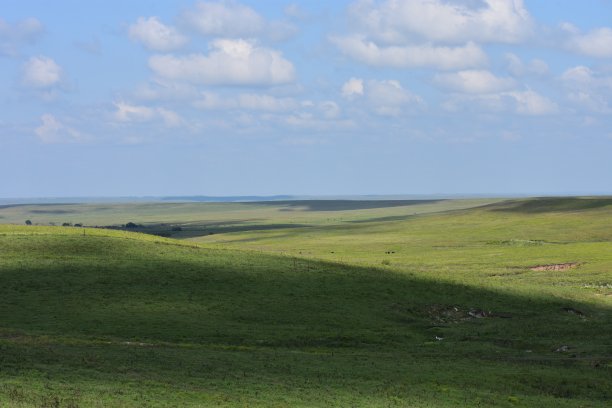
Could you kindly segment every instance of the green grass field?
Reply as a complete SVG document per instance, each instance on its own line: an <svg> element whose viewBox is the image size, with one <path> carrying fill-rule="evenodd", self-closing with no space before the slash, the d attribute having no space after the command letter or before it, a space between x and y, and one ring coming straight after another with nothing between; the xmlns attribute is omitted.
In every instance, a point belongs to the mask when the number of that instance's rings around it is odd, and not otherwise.
<svg viewBox="0 0 612 408"><path fill-rule="evenodd" d="M216 204L198 203L4 206L0 212L0 275L0 407L140 407L144 406L379 407L605 407L612 401L612 199L602 197L510 200L444 200L424 202L288 202ZM135 222L139 231L171 237L107 229L48 226L65 222L112 226ZM27 218L37 226L21 226Z"/></svg>

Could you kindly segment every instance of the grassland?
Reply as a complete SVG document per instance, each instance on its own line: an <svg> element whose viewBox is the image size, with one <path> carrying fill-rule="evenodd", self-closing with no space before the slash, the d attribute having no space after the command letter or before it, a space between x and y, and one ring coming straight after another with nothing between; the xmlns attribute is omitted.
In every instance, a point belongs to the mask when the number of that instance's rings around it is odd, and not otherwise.
<svg viewBox="0 0 612 408"><path fill-rule="evenodd" d="M355 203L144 204L55 206L23 206L0 208L0 221L20 223L29 218L36 224L79 222L88 225L119 225L132 220L146 232L169 233L180 240L133 232L88 228L1 225L0 235L0 406L20 407L133 406L387 406L436 407L479 406L604 407L612 398L612 199L603 198L407 202L402 205ZM578 264L566 270L531 270L535 265Z"/></svg>

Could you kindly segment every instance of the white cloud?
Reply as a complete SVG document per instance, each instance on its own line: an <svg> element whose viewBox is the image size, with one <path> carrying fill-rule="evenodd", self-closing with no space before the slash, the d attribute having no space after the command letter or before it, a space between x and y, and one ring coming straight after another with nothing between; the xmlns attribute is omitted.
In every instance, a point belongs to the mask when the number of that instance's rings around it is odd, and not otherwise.
<svg viewBox="0 0 612 408"><path fill-rule="evenodd" d="M177 127L183 125L184 121L180 115L173 111L163 108L157 108L156 112L161 118L166 126L171 127Z"/></svg>
<svg viewBox="0 0 612 408"><path fill-rule="evenodd" d="M414 94L403 88L399 81L393 80L371 80L367 82L365 94L369 102L373 107L376 113L385 116L399 116L403 111L403 107L410 104L418 105L422 105L423 101L419 96Z"/></svg>
<svg viewBox="0 0 612 408"><path fill-rule="evenodd" d="M350 7L350 16L359 29L378 42L393 44L402 44L418 35L425 40L453 44L459 44L471 41L484 42L519 43L531 36L533 28L533 22L522 0L449 1L445 0L387 0L381 1L359 0Z"/></svg>
<svg viewBox="0 0 612 408"><path fill-rule="evenodd" d="M14 24L10 24L0 18L0 55L17 56L19 53L19 48L24 45L33 43L38 39L44 30L44 28L41 22L35 18L28 18Z"/></svg>
<svg viewBox="0 0 612 408"><path fill-rule="evenodd" d="M434 78L435 83L443 87L457 92L468 93L493 93L508 90L515 86L515 81L511 78L501 78L494 75L490 72L485 70L467 70L454 73L437 74Z"/></svg>
<svg viewBox="0 0 612 408"><path fill-rule="evenodd" d="M284 58L280 52L260 46L251 41L224 39L219 39L211 43L212 48L208 55L198 54L193 54L185 56L163 55L155 55L149 58L149 65L155 74L161 77L174 80L183 80L203 84L230 85L270 85L286 83L293 81L295 74L293 64Z"/></svg>
<svg viewBox="0 0 612 408"><path fill-rule="evenodd" d="M591 112L605 114L609 114L612 110L609 104L610 96L610 90L612 90L612 77L604 75L585 66L576 66L565 71L560 77L563 84L568 90L567 97L568 101L576 106Z"/></svg>
<svg viewBox="0 0 612 408"><path fill-rule="evenodd" d="M142 44L148 49L158 51L169 51L178 49L187 43L188 39L177 31L175 28L165 25L156 17L148 17L150 18L139 17L137 22L131 25L128 31L130 39L134 41Z"/></svg>
<svg viewBox="0 0 612 408"><path fill-rule="evenodd" d="M558 112L558 106L553 101L531 90L527 90L525 91L516 91L507 93L509 96L515 99L516 105L516 112L520 114L531 115L544 115L553 114Z"/></svg>
<svg viewBox="0 0 612 408"><path fill-rule="evenodd" d="M184 124L183 119L175 112L161 107L155 108L144 106L129 104L125 102L116 102L115 104L116 110L114 116L117 121L126 123L135 122L147 122L158 119L162 120L167 127L175 127Z"/></svg>
<svg viewBox="0 0 612 408"><path fill-rule="evenodd" d="M334 37L330 40L336 44L345 55L372 66L381 67L407 68L414 67L431 67L448 70L453 69L462 69L478 67L487 64L487 56L477 44L470 42L462 46L437 46L427 43L417 45L393 46L380 46L359 36L347 36L345 37Z"/></svg>
<svg viewBox="0 0 612 408"><path fill-rule="evenodd" d="M23 65L22 82L26 85L33 88L47 88L58 84L62 80L63 72L62 68L51 58L43 56L38 56L36 57L32 57Z"/></svg>
<svg viewBox="0 0 612 408"><path fill-rule="evenodd" d="M116 108L115 117L118 121L123 122L140 122L152 120L155 115L154 109L145 106L131 105L124 102L116 102L115 105Z"/></svg>
<svg viewBox="0 0 612 408"><path fill-rule="evenodd" d="M350 78L342 87L342 96L346 98L352 98L356 96L363 95L364 91L364 85L362 79L354 78Z"/></svg>
<svg viewBox="0 0 612 408"><path fill-rule="evenodd" d="M426 105L421 97L412 93L403 87L399 81L395 80L371 80L365 81L361 79L352 78L343 85L342 92L343 96L348 99L355 102L359 99L361 100L360 104L365 104L365 108L370 111L382 116L398 116L407 112L407 108L419 108Z"/></svg>
<svg viewBox="0 0 612 408"><path fill-rule="evenodd" d="M507 53L506 56L507 66L508 72L517 77L523 76L528 74L542 76L546 75L550 72L548 64L544 61L540 59L533 59L527 64L522 61L520 57L512 53Z"/></svg>
<svg viewBox="0 0 612 408"><path fill-rule="evenodd" d="M398 116L403 113L407 106L420 106L424 105L423 99L419 96L412 93L404 88L398 80L371 80L365 81L362 79L352 78L343 85L342 90L342 95L350 100L355 100L363 97L369 108L379 115L386 116Z"/></svg>
<svg viewBox="0 0 612 408"><path fill-rule="evenodd" d="M255 11L251 8L234 1L209 2L205 1L201 1L195 5L195 7L184 12L182 16L183 21L189 26L204 35L222 37L238 37L251 36L262 32L265 26L265 20Z"/></svg>
<svg viewBox="0 0 612 408"><path fill-rule="evenodd" d="M590 87L594 80L594 75L593 71L589 68L585 66L577 66L572 68L568 69L561 75L561 79L567 84L571 86L586 87Z"/></svg>
<svg viewBox="0 0 612 408"><path fill-rule="evenodd" d="M80 132L71 127L67 126L60 121L52 114L45 114L40 117L42 123L39 127L35 128L34 132L43 143L58 143L84 141L87 137Z"/></svg>
<svg viewBox="0 0 612 408"><path fill-rule="evenodd" d="M612 28L604 27L591 30L587 33L581 33L576 30L571 31L571 36L567 44L569 48L574 51L591 57L602 58L612 58Z"/></svg>
<svg viewBox="0 0 612 408"><path fill-rule="evenodd" d="M458 94L452 95L442 106L447 110L456 112L464 110L498 112L496 113L510 112L521 115L536 116L550 115L558 113L559 109L557 104L548 98L532 90L528 89L523 91L513 91L484 94Z"/></svg>

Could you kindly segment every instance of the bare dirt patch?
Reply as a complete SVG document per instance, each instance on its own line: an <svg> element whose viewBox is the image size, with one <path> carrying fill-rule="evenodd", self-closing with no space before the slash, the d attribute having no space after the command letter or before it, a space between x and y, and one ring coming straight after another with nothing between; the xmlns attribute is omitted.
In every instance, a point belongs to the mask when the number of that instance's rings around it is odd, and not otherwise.
<svg viewBox="0 0 612 408"><path fill-rule="evenodd" d="M573 269L579 266L580 264L576 262L570 262L572 263L551 264L543 265L539 265L531 267L529 268L533 271L561 271L566 270Z"/></svg>

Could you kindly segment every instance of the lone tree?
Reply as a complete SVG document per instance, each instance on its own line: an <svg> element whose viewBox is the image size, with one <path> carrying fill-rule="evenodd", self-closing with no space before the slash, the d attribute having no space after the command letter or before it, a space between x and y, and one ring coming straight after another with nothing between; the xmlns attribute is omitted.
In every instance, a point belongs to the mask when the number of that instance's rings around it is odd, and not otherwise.
<svg viewBox="0 0 612 408"><path fill-rule="evenodd" d="M28 225L32 225L31 219L30 221L29 219L25 221L25 224Z"/></svg>
<svg viewBox="0 0 612 408"><path fill-rule="evenodd" d="M139 226L136 223L132 222L127 222L129 223L125 224L125 228L136 228Z"/></svg>

